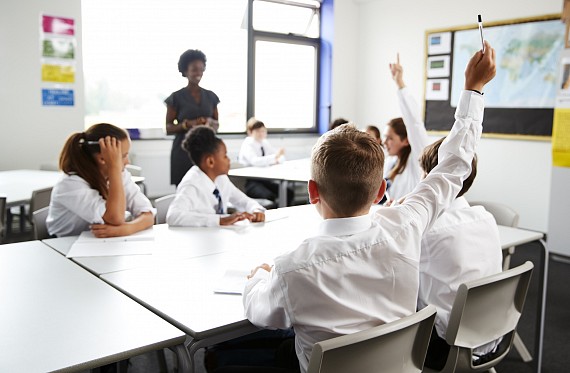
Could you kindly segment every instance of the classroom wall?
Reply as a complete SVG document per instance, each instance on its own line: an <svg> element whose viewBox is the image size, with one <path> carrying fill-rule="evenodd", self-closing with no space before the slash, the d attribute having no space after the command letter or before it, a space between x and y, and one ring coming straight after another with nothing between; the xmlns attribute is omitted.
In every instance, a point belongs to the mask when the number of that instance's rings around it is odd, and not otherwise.
<svg viewBox="0 0 570 373"><path fill-rule="evenodd" d="M37 169L43 164L56 164L59 152L66 138L72 131L83 131L84 102L81 47L81 0L25 0L1 0L0 5L0 160L0 170L6 170L22 168ZM75 107L43 107L41 103L40 16L42 14L75 18L76 22L77 55L76 60L77 65L75 89Z"/></svg>
<svg viewBox="0 0 570 373"><path fill-rule="evenodd" d="M427 1L417 0L403 4L388 0L364 1L336 0L335 5L335 23L344 24L353 29L350 38L337 38L335 33L333 96L333 107L342 106L344 115L356 121L361 126L373 123L381 126L393 117L400 116L395 89L387 64L396 60L396 52L400 53L406 83L415 94L420 106L424 90L425 30L474 24L478 13L487 22L556 13L561 12L562 0L526 1L522 3L517 0L482 0L478 1L454 0ZM516 209L520 215L520 226L545 232L547 228L551 173L551 142L486 139L482 139L479 149L480 165L477 179L471 191L466 195L468 199L502 202ZM353 70L357 72L357 77L349 82L340 76L347 70L340 71L335 69L336 62L343 61L344 55L350 55ZM352 99L346 100L337 90L349 92ZM336 12L342 8L351 8L350 12Z"/></svg>

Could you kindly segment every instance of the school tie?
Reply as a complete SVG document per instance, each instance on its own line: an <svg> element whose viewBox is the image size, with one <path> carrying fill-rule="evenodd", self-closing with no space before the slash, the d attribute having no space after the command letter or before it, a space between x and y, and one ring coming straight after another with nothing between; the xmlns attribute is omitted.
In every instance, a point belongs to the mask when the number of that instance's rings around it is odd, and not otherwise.
<svg viewBox="0 0 570 373"><path fill-rule="evenodd" d="M218 205L216 210L216 214L223 214L224 212L222 200L221 195L217 187L216 187L213 193L216 197L218 201Z"/></svg>
<svg viewBox="0 0 570 373"><path fill-rule="evenodd" d="M264 156L265 156L265 152L263 146L261 146L261 155Z"/></svg>

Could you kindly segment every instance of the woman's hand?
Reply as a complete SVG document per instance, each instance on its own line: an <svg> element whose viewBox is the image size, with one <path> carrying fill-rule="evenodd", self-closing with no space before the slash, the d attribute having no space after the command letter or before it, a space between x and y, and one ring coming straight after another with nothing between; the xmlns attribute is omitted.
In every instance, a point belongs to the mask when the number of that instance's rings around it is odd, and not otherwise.
<svg viewBox="0 0 570 373"><path fill-rule="evenodd" d="M91 224L91 231L95 237L100 238L105 238L122 236L126 236L135 233L131 231L132 225L128 224L115 225L107 224Z"/></svg>
<svg viewBox="0 0 570 373"><path fill-rule="evenodd" d="M247 276L248 279L251 279L256 273L259 269L262 269L270 273L273 267L274 266L271 266L266 263L256 267L252 270L251 271L250 275Z"/></svg>

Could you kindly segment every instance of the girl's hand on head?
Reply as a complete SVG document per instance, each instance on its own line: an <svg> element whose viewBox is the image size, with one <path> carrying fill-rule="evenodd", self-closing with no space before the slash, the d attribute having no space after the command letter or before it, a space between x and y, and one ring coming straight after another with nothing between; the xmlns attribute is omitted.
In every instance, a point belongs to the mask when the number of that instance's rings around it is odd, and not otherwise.
<svg viewBox="0 0 570 373"><path fill-rule="evenodd" d="M111 169L122 171L123 167L123 158L121 146L121 141L113 137L107 136L104 138L99 139L99 143L101 151L101 155L109 170L113 170Z"/></svg>

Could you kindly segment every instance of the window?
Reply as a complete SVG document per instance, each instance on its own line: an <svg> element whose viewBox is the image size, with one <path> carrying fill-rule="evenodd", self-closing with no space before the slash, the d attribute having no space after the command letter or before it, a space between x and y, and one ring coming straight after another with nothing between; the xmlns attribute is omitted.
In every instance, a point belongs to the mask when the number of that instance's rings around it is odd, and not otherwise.
<svg viewBox="0 0 570 373"><path fill-rule="evenodd" d="M164 99L188 83L177 70L178 57L187 49L200 49L207 55L207 68L200 85L215 92L221 100L219 108L220 132L244 132L246 113L247 31L241 26L247 6L247 0L148 0L143 1L127 0L82 0L83 53L86 102L85 126L100 122L109 122L125 128L164 128L166 109Z"/></svg>
<svg viewBox="0 0 570 373"><path fill-rule="evenodd" d="M261 0L249 0L249 14L252 20L248 25L249 38L248 49L249 60L248 81L248 116L254 116L263 121L268 128L283 131L317 131L317 123L319 58L319 29L320 19L319 15L320 1Z"/></svg>

